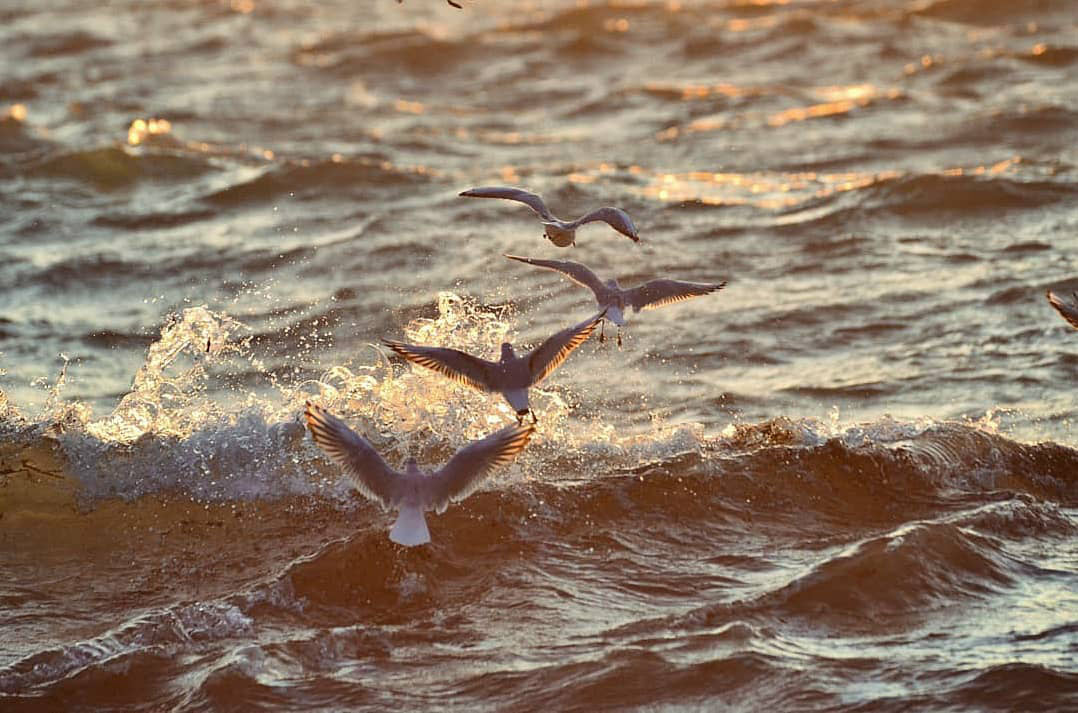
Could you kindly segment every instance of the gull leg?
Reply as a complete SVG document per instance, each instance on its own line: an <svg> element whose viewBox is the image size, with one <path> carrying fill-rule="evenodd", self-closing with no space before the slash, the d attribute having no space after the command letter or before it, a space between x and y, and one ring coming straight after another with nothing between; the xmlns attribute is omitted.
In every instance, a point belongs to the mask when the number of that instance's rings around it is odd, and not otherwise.
<svg viewBox="0 0 1078 713"><path fill-rule="evenodd" d="M622 332L620 325L617 332L617 336L616 343L620 350L623 347Z"/></svg>
<svg viewBox="0 0 1078 713"><path fill-rule="evenodd" d="M532 424L537 424L537 418L535 413L534 410L530 410L531 415L532 419Z"/></svg>
<svg viewBox="0 0 1078 713"><path fill-rule="evenodd" d="M600 330L599 341L601 344L605 342L605 320L600 320Z"/></svg>

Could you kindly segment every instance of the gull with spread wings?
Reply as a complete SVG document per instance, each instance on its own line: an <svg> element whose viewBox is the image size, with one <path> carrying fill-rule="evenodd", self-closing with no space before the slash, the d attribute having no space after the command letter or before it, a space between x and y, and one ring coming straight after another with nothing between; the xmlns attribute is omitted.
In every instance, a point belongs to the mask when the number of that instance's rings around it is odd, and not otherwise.
<svg viewBox="0 0 1078 713"><path fill-rule="evenodd" d="M1066 303L1050 290L1046 290L1046 297L1049 302L1063 318L1066 321L1072 326L1078 329L1078 292L1073 293L1075 300L1073 304Z"/></svg>
<svg viewBox="0 0 1078 713"><path fill-rule="evenodd" d="M550 212L542 198L536 194L519 188L495 186L489 186L470 189L459 193L461 197L499 198L519 201L532 208L539 217L544 227L544 236L559 247L567 247L575 244L576 229L585 223L599 221L605 222L617 231L636 242L640 240L638 233L629 215L619 208L607 206L592 211L577 219L568 221L557 218Z"/></svg>
<svg viewBox="0 0 1078 713"><path fill-rule="evenodd" d="M621 329L626 323L625 310L631 306L634 312L656 308L720 290L726 285L725 281L718 283L698 283L666 279L656 279L632 288L621 288L614 277L604 282L589 268L579 262L551 260L505 255L509 259L560 272L579 284L592 290L600 308L604 310L605 316L618 326L617 343L622 344ZM605 338L601 329L600 342Z"/></svg>
<svg viewBox="0 0 1078 713"><path fill-rule="evenodd" d="M476 490L495 467L507 464L524 448L534 431L534 426L519 424L502 429L462 448L440 469L428 474L419 469L415 459L408 459L403 472L392 469L368 441L322 407L306 402L305 417L313 439L320 448L349 475L360 492L386 509L396 509L399 514L389 534L390 540L406 546L420 545L432 541L423 512L433 510L440 514L444 512L450 502L459 502Z"/></svg>
<svg viewBox="0 0 1078 713"><path fill-rule="evenodd" d="M585 342L605 315L605 311L577 325L569 327L548 338L536 348L521 356L517 356L512 345L508 342L501 344L501 359L496 362L481 359L456 349L414 345L392 340L382 340L386 346L409 361L442 374L479 391L501 393L516 411L519 423L530 411L533 423L538 421L529 405L528 388L539 383L551 373L579 346Z"/></svg>

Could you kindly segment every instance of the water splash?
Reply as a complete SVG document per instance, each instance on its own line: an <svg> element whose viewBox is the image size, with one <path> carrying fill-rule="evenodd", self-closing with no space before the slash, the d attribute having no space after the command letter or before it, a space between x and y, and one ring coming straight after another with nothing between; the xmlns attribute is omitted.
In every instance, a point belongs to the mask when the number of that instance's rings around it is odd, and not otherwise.
<svg viewBox="0 0 1078 713"><path fill-rule="evenodd" d="M37 447L46 442L62 456L48 467L75 477L86 500L116 497L131 499L152 493L175 492L201 500L270 499L295 495L315 495L339 501L351 500L349 483L307 438L301 415L305 401L313 399L341 416L370 439L392 464L412 455L424 463L440 463L467 442L515 421L515 412L497 395L475 392L428 370L393 363L373 344L367 362L329 367L319 378L284 384L261 366L241 322L203 306L188 308L168 319L134 377L131 388L108 416L95 420L88 405L62 399L63 374L52 387L46 411L34 426ZM541 431L513 472L550 472L590 475L623 461L637 463L699 445L699 435L684 427L623 438L610 425L571 416L578 395L546 385L533 391L533 404L541 417ZM404 327L407 340L442 345L488 356L496 354L501 343L512 338L514 312L508 307L493 307L446 291L438 295L438 316L415 320ZM224 401L212 381L252 368L263 375L270 393L240 392Z"/></svg>
<svg viewBox="0 0 1078 713"><path fill-rule="evenodd" d="M103 440L126 442L132 441L149 432L181 436L187 435L221 412L210 400L198 398L205 391L208 367L213 363L226 361L230 355L249 356L249 338L234 340L234 335L247 328L230 317L212 312L204 305L186 309L166 322L157 341L150 346L144 363L135 374L131 388L107 418L86 425L87 432Z"/></svg>

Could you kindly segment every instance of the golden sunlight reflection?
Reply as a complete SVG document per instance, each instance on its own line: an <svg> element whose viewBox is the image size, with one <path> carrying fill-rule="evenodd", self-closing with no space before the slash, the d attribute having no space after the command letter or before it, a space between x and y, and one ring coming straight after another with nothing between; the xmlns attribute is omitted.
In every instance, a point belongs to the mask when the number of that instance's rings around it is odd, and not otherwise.
<svg viewBox="0 0 1078 713"><path fill-rule="evenodd" d="M903 92L897 88L882 89L870 84L816 87L811 92L822 101L805 106L798 106L767 114L762 123L772 127L780 127L793 122L844 115L882 101L894 101L904 98ZM729 97L777 95L784 93L781 88L747 87L726 84L710 85L689 84L681 86L670 84L647 84L644 88L648 93L679 97L683 101L708 100L716 96ZM656 133L656 138L661 141L672 141L683 135L719 131L734 125L743 126L761 122L760 116L747 113L734 116L714 116L698 118L684 125L671 126Z"/></svg>
<svg viewBox="0 0 1078 713"><path fill-rule="evenodd" d="M166 135L171 132L171 124L168 120L159 118L143 119L140 118L133 121L130 126L128 132L128 144L134 146L145 143L150 137Z"/></svg>
<svg viewBox="0 0 1078 713"><path fill-rule="evenodd" d="M681 85L674 83L650 82L644 85L644 90L649 93L661 96L675 96L686 101L709 99L718 96L733 98L758 95L765 93L762 89L746 87L725 83L711 85L703 84L685 84Z"/></svg>
<svg viewBox="0 0 1078 713"><path fill-rule="evenodd" d="M881 97L891 100L897 99L902 95L900 90L893 88L884 92L871 85L857 85L848 87L832 87L816 90L822 94L833 98L829 101L804 107L796 107L772 114L768 118L768 125L777 127L796 121L846 114L860 107L867 107Z"/></svg>
<svg viewBox="0 0 1078 713"><path fill-rule="evenodd" d="M639 191L643 196L664 202L695 202L708 205L725 206L745 205L767 210L791 210L809 202L843 192L861 189L899 179L908 174L902 171L821 173L812 171L792 173L732 173L699 171L681 172L648 172L642 169L635 173L646 175L647 182ZM938 175L998 175L1009 172L1022 160L1016 156L990 164L967 167L955 167L940 171ZM578 176L570 179L576 182L588 182Z"/></svg>
<svg viewBox="0 0 1078 713"><path fill-rule="evenodd" d="M720 21L718 25L731 32L745 32L756 29L770 28L778 24L779 19L777 15L766 16L753 18L734 18L724 22Z"/></svg>
<svg viewBox="0 0 1078 713"><path fill-rule="evenodd" d="M244 14L249 14L254 11L256 5L255 4L254 0L230 0L229 6L233 12Z"/></svg>
<svg viewBox="0 0 1078 713"><path fill-rule="evenodd" d="M397 111L402 113L417 114L425 113L426 109L423 103L416 101L410 101L402 99L397 99L394 103L394 107Z"/></svg>
<svg viewBox="0 0 1078 713"><path fill-rule="evenodd" d="M20 123L25 122L28 115L28 111L25 105L20 103L16 103L8 107L4 113L3 118L12 120Z"/></svg>

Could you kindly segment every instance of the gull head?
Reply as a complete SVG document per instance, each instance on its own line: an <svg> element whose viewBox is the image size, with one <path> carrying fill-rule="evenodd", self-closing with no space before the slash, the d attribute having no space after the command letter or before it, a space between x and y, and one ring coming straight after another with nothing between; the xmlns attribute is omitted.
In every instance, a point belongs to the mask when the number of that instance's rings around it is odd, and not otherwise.
<svg viewBox="0 0 1078 713"><path fill-rule="evenodd" d="M503 342L501 346L501 361L506 362L515 359L515 353L513 348L511 344L507 342Z"/></svg>
<svg viewBox="0 0 1078 713"><path fill-rule="evenodd" d="M413 457L408 457L404 464L405 470L406 475L419 475L420 472L417 459Z"/></svg>

